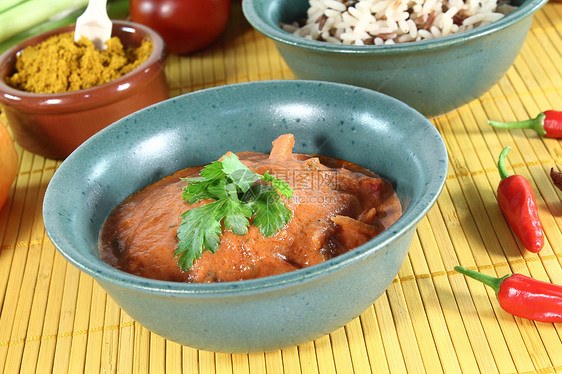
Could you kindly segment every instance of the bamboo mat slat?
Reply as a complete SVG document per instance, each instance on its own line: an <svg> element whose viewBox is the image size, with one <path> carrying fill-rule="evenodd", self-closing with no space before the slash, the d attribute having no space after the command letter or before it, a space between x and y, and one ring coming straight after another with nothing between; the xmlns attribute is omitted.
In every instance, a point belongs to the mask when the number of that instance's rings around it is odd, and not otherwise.
<svg viewBox="0 0 562 374"><path fill-rule="evenodd" d="M513 65L499 81L479 98L454 111L431 120L443 137L450 156L446 185L436 204L420 223L406 260L394 281L383 295L357 318L332 333L302 345L272 352L234 355L201 351L166 340L144 328L122 311L94 280L67 263L50 242L44 231L41 208L46 187L60 162L44 158L17 148L20 163L18 173L7 203L0 213L0 371L4 373L261 373L271 374L360 373L562 373L562 325L534 322L507 314L499 307L493 290L454 271L457 263L496 277L515 272L562 285L562 192L553 185L549 175L551 167L562 169L562 148L559 140L542 138L530 130L509 131L491 128L486 120L514 121L533 117L547 109L562 109L562 4L549 3L536 13L529 35ZM251 28L243 16L239 5L235 1L232 18L222 39L210 48L187 56L170 55L166 70L171 95L175 96L214 86L260 80L295 79L271 42ZM538 254L527 252L508 226L497 204L496 189L500 179L496 164L500 151L507 145L513 147L507 158L508 169L527 178L535 190L546 237L545 248Z"/></svg>

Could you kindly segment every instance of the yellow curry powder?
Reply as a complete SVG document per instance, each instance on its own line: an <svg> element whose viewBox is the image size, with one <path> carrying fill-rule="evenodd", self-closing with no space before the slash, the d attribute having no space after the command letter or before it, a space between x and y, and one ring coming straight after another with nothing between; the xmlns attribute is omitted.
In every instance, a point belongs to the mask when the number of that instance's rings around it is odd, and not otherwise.
<svg viewBox="0 0 562 374"><path fill-rule="evenodd" d="M112 37L106 42L107 48L103 51L97 50L91 41L84 37L77 43L74 42L74 34L70 32L56 35L34 46L27 47L17 56L15 73L7 79L7 83L15 88L34 93L60 93L88 88L103 84L115 79L133 70L145 61L152 52L152 43L145 39L138 48L129 48L125 50L120 40L116 37Z"/></svg>

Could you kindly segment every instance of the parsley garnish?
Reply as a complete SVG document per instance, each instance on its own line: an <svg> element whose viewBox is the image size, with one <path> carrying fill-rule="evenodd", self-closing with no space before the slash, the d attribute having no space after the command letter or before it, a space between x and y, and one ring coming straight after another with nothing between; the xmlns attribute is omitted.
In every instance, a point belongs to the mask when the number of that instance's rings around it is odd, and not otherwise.
<svg viewBox="0 0 562 374"><path fill-rule="evenodd" d="M192 178L182 178L190 183L183 189L182 198L190 204L206 199L216 200L206 204L186 211L181 215L182 221L177 231L179 242L174 254L178 261L178 266L185 271L189 270L195 260L199 258L204 250L208 250L214 253L218 247L223 227L238 235L246 234L252 218L252 223L259 228L261 234L267 237L274 235L291 219L292 213L285 205L281 195L288 199L292 197L293 190L287 183L280 179L274 177L267 172L263 175L256 173L243 164L234 153L223 157L222 161L216 161L204 167L200 173L200 177Z"/></svg>

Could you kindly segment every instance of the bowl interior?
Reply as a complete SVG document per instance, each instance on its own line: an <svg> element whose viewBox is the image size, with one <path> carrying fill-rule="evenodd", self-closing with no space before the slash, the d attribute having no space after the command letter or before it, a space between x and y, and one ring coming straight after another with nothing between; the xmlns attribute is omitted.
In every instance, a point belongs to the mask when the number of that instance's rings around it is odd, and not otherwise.
<svg viewBox="0 0 562 374"><path fill-rule="evenodd" d="M436 200L444 184L447 170L447 154L441 135L426 118L406 105L388 96L363 88L326 82L289 80L254 82L208 89L173 98L141 110L118 121L86 141L62 163L49 184L44 201L44 220L48 235L59 250L70 262L90 275L114 284L156 292L227 292L233 288L228 283L204 285L185 284L148 280L119 271L99 260L97 249L97 236L104 219L115 206L133 192L175 171L189 166L206 164L220 157L227 151L247 151L270 152L272 140L283 133L293 133L296 139L295 152L320 154L352 161L385 177L393 183L404 207L404 216L388 230L367 244L339 257L313 267L277 276L235 283L238 290L263 287L327 273L348 261L384 245L417 224Z"/></svg>
<svg viewBox="0 0 562 374"><path fill-rule="evenodd" d="M489 24L478 27L471 30L439 38L411 43L400 43L392 45L370 46L340 45L307 39L297 36L285 31L280 27L280 23L291 23L307 18L308 0L248 0L243 2L243 9L245 17L256 29L272 39L282 43L316 51L361 54L380 54L419 51L435 48L440 48L465 41L474 38L481 37L508 27L521 20L531 15L549 0L512 0L511 4L518 6L515 10L498 20Z"/></svg>

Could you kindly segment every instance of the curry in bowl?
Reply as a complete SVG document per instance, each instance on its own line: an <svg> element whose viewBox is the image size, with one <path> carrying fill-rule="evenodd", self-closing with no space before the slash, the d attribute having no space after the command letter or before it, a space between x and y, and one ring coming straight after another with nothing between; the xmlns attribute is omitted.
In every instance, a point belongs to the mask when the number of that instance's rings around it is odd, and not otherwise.
<svg viewBox="0 0 562 374"><path fill-rule="evenodd" d="M395 222L402 214L401 204L390 182L369 171L349 162L327 157L293 153L294 139L293 134L284 134L275 140L270 154L254 152L241 152L236 155L228 154L207 167L189 167L164 178L133 194L113 210L102 227L99 240L100 257L107 263L119 269L143 277L162 280L200 283L234 281L264 277L284 273L317 264L346 252L372 239ZM193 195L184 201L185 193ZM204 190L199 186L206 183Z"/></svg>
<svg viewBox="0 0 562 374"><path fill-rule="evenodd" d="M216 87L178 96L132 114L101 131L83 144L59 166L47 188L43 208L46 231L53 244L70 263L96 280L100 286L136 323L169 340L195 348L218 352L260 352L298 345L341 327L369 307L394 280L407 255L419 222L434 204L446 180L448 162L444 141L432 123L408 106L375 91L328 82L284 80L254 82ZM272 154L271 142L283 134L294 134L293 154L320 155L353 162L387 178L400 200L402 212L400 218L376 237L357 247L321 263L276 275L239 281L203 283L165 281L134 275L110 265L101 259L98 246L100 230L110 213L131 195L188 166L212 164L223 155L221 162L232 159L231 150L253 169L242 152L248 151ZM278 195L288 211L292 200L304 200L312 194L272 168L267 181L264 169L251 187L281 185L280 191L286 193L284 185L273 180L287 181L293 190L291 199ZM182 222L176 215L189 210L191 202L183 203L182 183L176 191L182 207L174 213L175 226L169 234L173 240ZM341 166L355 173L359 171L346 162L337 161L336 166L318 156L324 166L340 171ZM172 266L177 267L182 255L174 257L176 240L166 254ZM268 238L273 239L297 221L295 214ZM191 181L185 186L200 185L212 176L194 171L189 178L205 178L200 184ZM242 240L224 230L219 246L226 246L225 235ZM255 216L247 232L254 230ZM211 255L205 250L199 260ZM214 204L201 200L201 206Z"/></svg>

